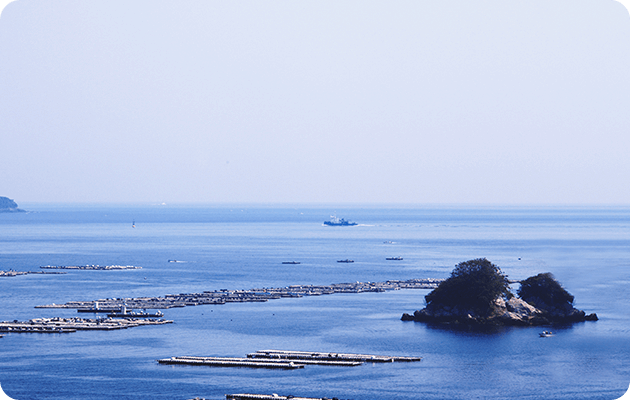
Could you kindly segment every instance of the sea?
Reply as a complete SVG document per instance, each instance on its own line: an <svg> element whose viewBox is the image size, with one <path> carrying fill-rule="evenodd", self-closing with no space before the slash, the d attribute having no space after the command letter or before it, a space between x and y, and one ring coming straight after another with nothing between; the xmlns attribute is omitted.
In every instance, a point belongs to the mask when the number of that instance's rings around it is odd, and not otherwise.
<svg viewBox="0 0 630 400"><path fill-rule="evenodd" d="M0 214L0 270L41 271L40 266L99 265L130 265L142 268L131 270L66 270L67 274L49 275L34 274L0 278L0 321L7 321L49 317L76 318L77 310L34 308L46 304L210 291L427 278L447 278L458 262L487 257L514 281L549 271L575 298L574 305L587 313L597 313L599 321L558 326L480 329L401 321L401 315L423 308L428 289L404 289L377 293L339 294L278 299L267 302L193 306L163 310L172 324L111 331L81 331L61 334L7 333L0 339L0 386L14 400L225 399L225 394L250 393L300 397L366 400L387 399L618 399L630 386L630 207L532 206L216 205L89 205L19 204L27 213ZM160 364L155 360L177 356L243 357L252 352L270 349L423 357L421 362L369 363L353 367L311 365L299 370L279 370L171 365ZM332 215L359 223L355 226L331 227L323 224ZM552 337L538 337L542 329L554 331ZM355 263L337 263L348 258ZM402 257L396 262L386 257Z"/></svg>

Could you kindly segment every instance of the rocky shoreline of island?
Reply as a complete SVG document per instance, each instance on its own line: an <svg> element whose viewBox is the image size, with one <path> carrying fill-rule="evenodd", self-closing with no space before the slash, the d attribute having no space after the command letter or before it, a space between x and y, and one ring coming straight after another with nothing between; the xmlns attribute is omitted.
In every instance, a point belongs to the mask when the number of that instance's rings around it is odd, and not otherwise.
<svg viewBox="0 0 630 400"><path fill-rule="evenodd" d="M598 321L596 313L586 314L585 311L574 308L561 312L550 312L539 309L520 299L513 297L509 299L496 299L494 311L491 315L481 315L464 307L427 307L410 314L404 312L400 320L430 323L462 325L528 326L540 326L556 324L568 324L589 321Z"/></svg>

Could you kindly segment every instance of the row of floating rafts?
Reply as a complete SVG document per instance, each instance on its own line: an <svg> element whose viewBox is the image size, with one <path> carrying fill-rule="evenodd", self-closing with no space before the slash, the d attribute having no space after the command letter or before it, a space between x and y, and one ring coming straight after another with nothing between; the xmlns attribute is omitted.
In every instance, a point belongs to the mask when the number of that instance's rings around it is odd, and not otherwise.
<svg viewBox="0 0 630 400"><path fill-rule="evenodd" d="M421 361L421 357L389 356L363 354L345 353L321 352L292 351L277 350L261 350L247 355L248 358L279 358L325 360L350 360L360 362L402 362Z"/></svg>
<svg viewBox="0 0 630 400"><path fill-rule="evenodd" d="M223 304L227 302L262 302L278 298L311 296L340 293L380 292L405 288L422 289L435 288L441 279L412 279L405 281L392 280L384 282L358 282L327 285L294 285L278 288L261 288L235 291L224 289L194 293L168 294L162 297L115 299L102 299L88 302L72 301L62 304L56 304L37 306L35 308L61 308L66 309L71 308L76 309L80 312L86 312L97 313L101 312L110 313L118 312L121 306L125 305L130 309L167 309L175 307L184 307L190 305Z"/></svg>
<svg viewBox="0 0 630 400"><path fill-rule="evenodd" d="M246 358L234 357L215 357L183 356L157 360L161 364L174 364L241 367L290 369L304 368L305 365L347 366L358 366L366 362L378 363L404 361L420 361L422 357L405 357L370 355L361 354L308 352L292 351L270 350L264 350L248 354Z"/></svg>
<svg viewBox="0 0 630 400"><path fill-rule="evenodd" d="M150 313L145 311L139 312L135 312L132 310L127 310L126 306L122 306L119 311L110 313L108 313L108 316L114 318L160 318L165 315L159 310L153 313Z"/></svg>
<svg viewBox="0 0 630 400"><path fill-rule="evenodd" d="M222 367L241 367L258 368L281 369L293 369L304 368L304 365L286 361L280 362L251 360L246 358L214 357L192 357L185 356L181 357L173 357L166 359L162 359L158 360L158 363L171 365L172 364L195 365Z"/></svg>
<svg viewBox="0 0 630 400"><path fill-rule="evenodd" d="M312 398L300 397L291 395L285 396L279 395L274 393L270 395L268 394L226 394L226 400L340 400L335 397L331 398L322 397L324 398ZM199 400L206 400L204 399L196 399ZM196 400L195 398L190 400Z"/></svg>
<svg viewBox="0 0 630 400"><path fill-rule="evenodd" d="M118 311L120 310L120 306L111 307L105 306L106 307L101 307L98 301L95 301L93 307L83 308L77 308L77 312L96 313L109 313L113 312Z"/></svg>
<svg viewBox="0 0 630 400"><path fill-rule="evenodd" d="M395 257L386 257L386 260L390 261L393 260L399 261L403 260L403 258L399 256ZM337 263L354 263L355 261L351 259L345 259L341 260L337 260ZM290 264L294 265L301 264L301 262L297 261L285 261L281 263L284 264Z"/></svg>
<svg viewBox="0 0 630 400"><path fill-rule="evenodd" d="M92 313L107 313L107 316L113 318L160 318L165 315L159 310L153 313L146 312L146 310L141 312L136 312L132 310L128 310L126 305L115 307L99 307L99 303L95 302L93 307L87 308L81 308L77 309L77 312Z"/></svg>
<svg viewBox="0 0 630 400"><path fill-rule="evenodd" d="M12 327L11 326L7 327L0 327L0 332L7 333L71 333L76 332L76 329L68 328L55 327L27 326L16 326Z"/></svg>
<svg viewBox="0 0 630 400"><path fill-rule="evenodd" d="M117 270L138 269L142 269L142 267L137 266L125 265L127 266L119 265L110 265L106 266L94 265L72 266L58 266L49 265L45 266L40 266L41 269L62 269L85 270Z"/></svg>
<svg viewBox="0 0 630 400"><path fill-rule="evenodd" d="M324 397L313 398L309 397L302 397L290 395L279 395L275 393L271 394L259 394L243 393L241 394L226 394L226 400L341 400L335 397L330 398ZM188 400L208 400L208 399L196 397Z"/></svg>

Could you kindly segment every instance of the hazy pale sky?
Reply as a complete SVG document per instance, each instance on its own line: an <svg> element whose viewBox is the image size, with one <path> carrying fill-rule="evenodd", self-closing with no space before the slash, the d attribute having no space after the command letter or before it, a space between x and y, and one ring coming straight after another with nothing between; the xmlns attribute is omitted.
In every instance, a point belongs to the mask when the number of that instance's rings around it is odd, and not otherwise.
<svg viewBox="0 0 630 400"><path fill-rule="evenodd" d="M69 1L19 0L8 4L0 16L0 194L22 202L235 202L563 204L630 204L630 13L621 3L612 0L380 1L181 1L145 0Z"/></svg>

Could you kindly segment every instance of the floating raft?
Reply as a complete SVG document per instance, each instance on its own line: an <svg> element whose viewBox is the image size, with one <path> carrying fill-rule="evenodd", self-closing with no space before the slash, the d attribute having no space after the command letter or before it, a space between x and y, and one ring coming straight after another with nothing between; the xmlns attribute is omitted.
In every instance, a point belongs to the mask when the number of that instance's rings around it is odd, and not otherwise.
<svg viewBox="0 0 630 400"><path fill-rule="evenodd" d="M258 368L281 369L295 369L304 368L304 364L296 364L292 362L275 360L254 360L246 358L211 357L202 357L182 356L180 357L173 357L166 359L156 360L161 364L171 364L196 365L222 367L239 367Z"/></svg>
<svg viewBox="0 0 630 400"><path fill-rule="evenodd" d="M422 357L412 357L390 356L359 354L345 353L323 352L289 351L279 350L260 350L256 352L248 354L247 357L254 359L289 359L295 362L301 362L306 360L321 361L341 361L362 363L365 362L412 362L421 361Z"/></svg>
<svg viewBox="0 0 630 400"><path fill-rule="evenodd" d="M280 396L276 394L269 395L267 394L226 394L226 400L290 400L339 400L334 397L331 399L325 397L323 398L315 398L299 397L290 395L288 396Z"/></svg>

